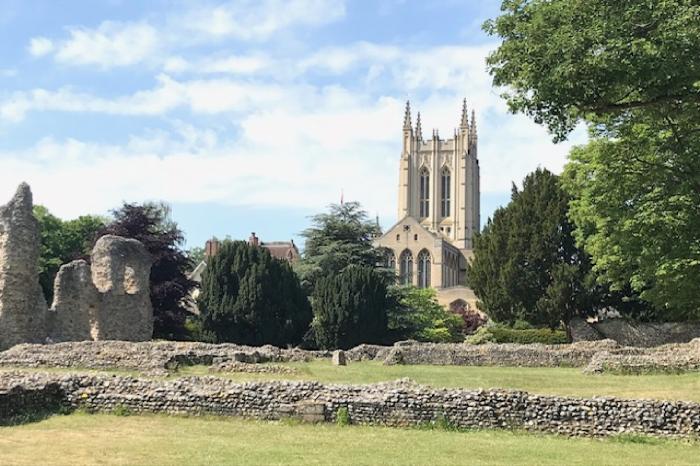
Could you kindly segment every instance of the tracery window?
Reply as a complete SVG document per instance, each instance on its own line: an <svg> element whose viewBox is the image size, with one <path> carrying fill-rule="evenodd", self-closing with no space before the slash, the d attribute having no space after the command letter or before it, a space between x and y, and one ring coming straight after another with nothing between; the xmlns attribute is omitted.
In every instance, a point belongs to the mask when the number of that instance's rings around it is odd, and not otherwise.
<svg viewBox="0 0 700 466"><path fill-rule="evenodd" d="M406 285L412 285L413 265L413 257L411 251L406 250L401 253L400 259L400 270L399 279L401 284Z"/></svg>
<svg viewBox="0 0 700 466"><path fill-rule="evenodd" d="M418 258L418 287L422 288L426 288L430 287L430 273L431 263L430 252L424 250L419 253Z"/></svg>
<svg viewBox="0 0 700 466"><path fill-rule="evenodd" d="M444 168L441 175L441 217L449 217L451 209L451 174L448 168Z"/></svg>
<svg viewBox="0 0 700 466"><path fill-rule="evenodd" d="M429 179L430 177L429 173L427 169L423 168L420 173L419 208L419 214L421 218L428 217L429 213L430 187Z"/></svg>

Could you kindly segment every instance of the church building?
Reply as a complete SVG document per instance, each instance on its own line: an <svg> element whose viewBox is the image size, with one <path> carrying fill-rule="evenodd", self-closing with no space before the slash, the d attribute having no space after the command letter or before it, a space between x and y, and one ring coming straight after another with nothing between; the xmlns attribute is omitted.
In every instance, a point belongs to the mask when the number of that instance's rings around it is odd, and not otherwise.
<svg viewBox="0 0 700 466"><path fill-rule="evenodd" d="M466 98L463 103L460 122L451 139L441 139L437 130L433 130L431 139L423 140L420 113L417 114L415 129L412 125L410 103L407 102L403 126L402 150L399 165L398 222L376 240L375 245L387 249L388 264L396 269L400 283L435 288L440 304L455 308L466 304L475 309L476 296L466 285L466 275L472 253L474 235L480 230L480 178L477 151L477 134L474 110L469 122Z"/></svg>

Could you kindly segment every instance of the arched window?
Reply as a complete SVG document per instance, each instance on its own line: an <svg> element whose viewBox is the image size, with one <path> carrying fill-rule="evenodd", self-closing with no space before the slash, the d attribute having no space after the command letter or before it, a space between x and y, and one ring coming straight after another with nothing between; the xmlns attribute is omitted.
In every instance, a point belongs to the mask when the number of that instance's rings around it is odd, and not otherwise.
<svg viewBox="0 0 700 466"><path fill-rule="evenodd" d="M386 254L386 267L392 270L396 270L396 260L394 252L392 250L388 250Z"/></svg>
<svg viewBox="0 0 700 466"><path fill-rule="evenodd" d="M413 258L412 253L408 250L404 250L400 257L400 283L406 285L412 285L413 265Z"/></svg>
<svg viewBox="0 0 700 466"><path fill-rule="evenodd" d="M418 258L418 287L422 288L426 288L430 287L430 273L431 261L429 251L424 250L419 253Z"/></svg>
<svg viewBox="0 0 700 466"><path fill-rule="evenodd" d="M429 173L427 169L423 168L420 172L420 184L419 213L421 218L428 217L429 213L430 186L429 179L430 178Z"/></svg>
<svg viewBox="0 0 700 466"><path fill-rule="evenodd" d="M441 217L449 217L451 209L451 174L448 168L445 167L442 172L441 177Z"/></svg>

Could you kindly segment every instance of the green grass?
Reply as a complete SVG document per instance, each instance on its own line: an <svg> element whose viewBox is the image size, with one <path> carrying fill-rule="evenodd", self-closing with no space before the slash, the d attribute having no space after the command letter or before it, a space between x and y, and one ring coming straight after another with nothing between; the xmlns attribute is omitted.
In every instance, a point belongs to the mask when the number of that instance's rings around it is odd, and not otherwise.
<svg viewBox="0 0 700 466"><path fill-rule="evenodd" d="M372 361L351 363L347 366L333 366L329 360L316 360L308 363L291 363L287 365L298 369L299 374L259 374L237 373L217 375L242 381L253 380L313 380L332 383L373 383L407 377L419 383L439 387L486 388L509 388L525 390L531 393L565 395L586 397L601 396L612 396L630 398L673 399L677 400L700 401L700 373L671 374L620 375L614 374L584 375L579 368L538 368L406 365L384 366L381 362ZM198 375L209 374L207 366L194 366L181 369L178 375Z"/></svg>
<svg viewBox="0 0 700 466"><path fill-rule="evenodd" d="M55 465L196 465L242 464L251 465L325 465L342 464L365 465L386 465L523 464L552 465L615 464L695 464L700 454L700 444L689 441L627 438L613 439L581 439L535 434L489 430L466 432L397 428L296 424L224 418L171 417L159 415L121 417L110 415L79 414L56 416L34 424L0 428L0 465L27 465L48 464Z"/></svg>

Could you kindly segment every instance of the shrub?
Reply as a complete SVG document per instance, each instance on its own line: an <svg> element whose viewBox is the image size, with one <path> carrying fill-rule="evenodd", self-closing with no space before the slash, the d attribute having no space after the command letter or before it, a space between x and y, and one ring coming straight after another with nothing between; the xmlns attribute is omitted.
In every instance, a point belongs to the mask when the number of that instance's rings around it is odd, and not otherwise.
<svg viewBox="0 0 700 466"><path fill-rule="evenodd" d="M463 330L464 322L458 313L449 312L437 302L435 289L427 288L419 288L411 286L393 287L390 292L393 303L388 312L388 326L392 340L401 340L410 339L428 342L457 342L463 339Z"/></svg>
<svg viewBox="0 0 700 466"><path fill-rule="evenodd" d="M507 343L530 344L534 343L549 344L564 344L569 342L565 331L561 330L553 330L546 328L517 329L499 325L481 327L475 334L468 338L465 342L471 344L498 343Z"/></svg>

